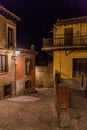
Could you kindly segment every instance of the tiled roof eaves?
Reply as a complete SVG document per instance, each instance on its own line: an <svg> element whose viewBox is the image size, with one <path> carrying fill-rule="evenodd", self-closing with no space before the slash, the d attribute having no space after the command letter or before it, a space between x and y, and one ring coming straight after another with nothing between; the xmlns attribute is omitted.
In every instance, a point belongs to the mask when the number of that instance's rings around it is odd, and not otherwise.
<svg viewBox="0 0 87 130"><path fill-rule="evenodd" d="M80 23L87 22L87 16L83 16L81 17L74 18L64 19L58 19L56 23L55 22L54 26L59 25L65 25L69 24Z"/></svg>
<svg viewBox="0 0 87 130"><path fill-rule="evenodd" d="M13 20L11 21L16 22L20 21L20 18L8 10L2 6L0 4L0 14L2 15L8 19Z"/></svg>

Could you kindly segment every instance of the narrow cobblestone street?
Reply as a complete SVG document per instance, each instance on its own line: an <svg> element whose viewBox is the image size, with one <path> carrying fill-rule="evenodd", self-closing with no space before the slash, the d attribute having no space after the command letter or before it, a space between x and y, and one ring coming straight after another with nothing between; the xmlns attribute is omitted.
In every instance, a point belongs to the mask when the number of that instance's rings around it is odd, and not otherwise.
<svg viewBox="0 0 87 130"><path fill-rule="evenodd" d="M37 94L32 94L29 96L22 96L14 98L4 99L5 100L0 100L0 130L58 130L57 115L55 108L54 101L54 94L53 89L39 89Z"/></svg>

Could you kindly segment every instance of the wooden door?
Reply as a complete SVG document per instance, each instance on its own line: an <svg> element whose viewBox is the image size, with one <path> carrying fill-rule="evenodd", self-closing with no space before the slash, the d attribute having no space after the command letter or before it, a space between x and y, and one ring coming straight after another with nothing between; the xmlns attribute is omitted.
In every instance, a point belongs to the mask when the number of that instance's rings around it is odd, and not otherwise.
<svg viewBox="0 0 87 130"><path fill-rule="evenodd" d="M73 28L65 28L64 33L64 45L68 46L72 46L73 44Z"/></svg>

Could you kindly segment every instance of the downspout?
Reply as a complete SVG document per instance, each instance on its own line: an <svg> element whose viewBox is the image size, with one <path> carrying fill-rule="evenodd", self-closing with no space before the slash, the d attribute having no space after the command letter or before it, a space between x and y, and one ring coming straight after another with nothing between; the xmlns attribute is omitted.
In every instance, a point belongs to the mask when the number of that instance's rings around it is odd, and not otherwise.
<svg viewBox="0 0 87 130"><path fill-rule="evenodd" d="M61 76L61 49L60 51L60 78Z"/></svg>
<svg viewBox="0 0 87 130"><path fill-rule="evenodd" d="M16 95L16 56L15 58L15 97Z"/></svg>
<svg viewBox="0 0 87 130"><path fill-rule="evenodd" d="M14 67L15 71L14 69L15 73L14 71L15 75L15 97L16 95L16 60L15 51L17 50L14 50Z"/></svg>

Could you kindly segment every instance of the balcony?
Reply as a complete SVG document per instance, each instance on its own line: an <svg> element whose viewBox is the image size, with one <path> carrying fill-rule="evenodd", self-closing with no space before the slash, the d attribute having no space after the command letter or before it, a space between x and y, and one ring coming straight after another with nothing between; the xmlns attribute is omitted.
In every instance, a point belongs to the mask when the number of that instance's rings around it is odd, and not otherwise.
<svg viewBox="0 0 87 130"><path fill-rule="evenodd" d="M43 38L43 46L42 50L45 51L61 50L70 50L75 49L73 50L77 49L75 50L79 49L82 50L83 49L87 49L87 35L80 35L82 36L78 36L68 37L70 36L63 37L53 38L55 39L51 38Z"/></svg>

